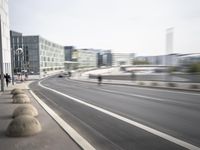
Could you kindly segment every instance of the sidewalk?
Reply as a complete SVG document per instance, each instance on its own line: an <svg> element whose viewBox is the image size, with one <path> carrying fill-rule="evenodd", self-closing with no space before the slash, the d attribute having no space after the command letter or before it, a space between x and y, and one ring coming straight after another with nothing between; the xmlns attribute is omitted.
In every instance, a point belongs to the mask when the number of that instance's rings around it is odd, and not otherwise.
<svg viewBox="0 0 200 150"><path fill-rule="evenodd" d="M5 92L0 92L0 149L11 150L80 150L80 147L69 137L67 133L62 130L61 128L49 115L36 101L30 93L27 85L31 82L29 81L26 82L18 83L14 85L9 85L9 87L5 88ZM7 130L8 125L12 120L12 114L15 108L22 104L13 104L12 101L12 96L9 92L14 88L20 88L24 90L26 94L30 97L31 101L31 103L38 111L39 115L37 118L39 121L42 127L42 131L39 133L35 135L26 137L7 137L5 134L6 128Z"/></svg>

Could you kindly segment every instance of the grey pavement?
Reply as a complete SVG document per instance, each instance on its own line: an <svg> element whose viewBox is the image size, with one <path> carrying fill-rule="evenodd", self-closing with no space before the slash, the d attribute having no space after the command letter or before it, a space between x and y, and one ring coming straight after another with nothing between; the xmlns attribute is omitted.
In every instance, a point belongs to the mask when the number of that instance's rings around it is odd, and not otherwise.
<svg viewBox="0 0 200 150"><path fill-rule="evenodd" d="M9 85L7 89L6 87L4 92L0 92L0 149L3 150L36 150L79 150L80 148L61 128L48 114L36 101L30 93L27 85L31 82L26 81L28 82L24 82L13 85ZM36 107L39 113L39 115L37 118L41 124L42 128L41 132L35 135L26 137L7 137L5 134L6 128L7 130L8 125L12 120L12 114L15 108L21 104L13 104L12 101L12 96L10 93L13 88L19 88L23 89L30 98L31 100L31 104Z"/></svg>

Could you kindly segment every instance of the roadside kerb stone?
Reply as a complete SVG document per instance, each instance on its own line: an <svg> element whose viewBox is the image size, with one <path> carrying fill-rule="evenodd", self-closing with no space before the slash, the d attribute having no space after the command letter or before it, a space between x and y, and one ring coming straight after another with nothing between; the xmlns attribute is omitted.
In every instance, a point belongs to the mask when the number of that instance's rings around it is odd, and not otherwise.
<svg viewBox="0 0 200 150"><path fill-rule="evenodd" d="M19 116L12 120L8 126L7 130L6 131L6 135L12 137L18 137L29 136L39 133L42 129L40 123L37 119L32 116L26 115L23 115Z"/></svg>
<svg viewBox="0 0 200 150"><path fill-rule="evenodd" d="M38 116L38 112L36 108L32 105L30 104L25 104L27 105L18 106L14 111L12 116L14 117L12 118L15 118L21 115L27 115L35 117Z"/></svg>

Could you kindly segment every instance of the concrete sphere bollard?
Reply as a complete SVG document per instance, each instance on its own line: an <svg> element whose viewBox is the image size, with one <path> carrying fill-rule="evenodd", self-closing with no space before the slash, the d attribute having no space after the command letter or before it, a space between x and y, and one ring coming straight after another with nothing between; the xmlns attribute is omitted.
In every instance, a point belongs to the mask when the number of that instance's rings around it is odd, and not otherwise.
<svg viewBox="0 0 200 150"><path fill-rule="evenodd" d="M170 82L166 84L168 85L166 86L171 87L177 87L176 83Z"/></svg>
<svg viewBox="0 0 200 150"><path fill-rule="evenodd" d="M14 93L12 97L13 99L16 95L21 94L25 94L25 92L24 91L20 91L15 93Z"/></svg>
<svg viewBox="0 0 200 150"><path fill-rule="evenodd" d="M198 85L194 84L190 85L190 88L193 89L198 89L200 87Z"/></svg>
<svg viewBox="0 0 200 150"><path fill-rule="evenodd" d="M140 87L141 86L144 86L146 84L143 82L139 82Z"/></svg>
<svg viewBox="0 0 200 150"><path fill-rule="evenodd" d="M21 89L13 89L15 90L10 92L14 95L19 94L24 94L25 92Z"/></svg>
<svg viewBox="0 0 200 150"><path fill-rule="evenodd" d="M16 108L13 113L13 118L15 118L21 115L29 115L34 117L38 116L38 112L36 108L33 106L29 104L25 105L23 105Z"/></svg>
<svg viewBox="0 0 200 150"><path fill-rule="evenodd" d="M153 82L152 81L151 86L158 86L158 83L157 82Z"/></svg>
<svg viewBox="0 0 200 150"><path fill-rule="evenodd" d="M13 99L13 103L30 103L30 98L25 94L18 94L14 96Z"/></svg>
<svg viewBox="0 0 200 150"><path fill-rule="evenodd" d="M42 129L40 123L37 119L32 116L24 115L20 115L22 116L17 117L11 121L11 122L8 127L6 131L6 135L12 137L18 137L29 136L39 133Z"/></svg>
<svg viewBox="0 0 200 150"><path fill-rule="evenodd" d="M19 88L13 88L15 89L11 90L11 94L13 94L15 90L22 90Z"/></svg>

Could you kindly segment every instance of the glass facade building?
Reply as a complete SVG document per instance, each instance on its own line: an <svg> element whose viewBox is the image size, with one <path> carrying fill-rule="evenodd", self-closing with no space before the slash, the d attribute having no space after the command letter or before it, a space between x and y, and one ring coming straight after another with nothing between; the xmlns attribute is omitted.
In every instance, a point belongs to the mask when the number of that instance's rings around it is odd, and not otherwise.
<svg viewBox="0 0 200 150"><path fill-rule="evenodd" d="M23 57L22 54L18 55L17 55L16 51L18 50L16 49L23 48L23 40L22 33L17 32L13 31L10 31L10 35L11 49L11 58L13 70L13 73L16 74L19 72L21 72L22 65L23 64L19 62L22 61L18 59L23 59L23 60L25 59L21 57Z"/></svg>
<svg viewBox="0 0 200 150"><path fill-rule="evenodd" d="M39 36L23 36L23 48L25 53L26 53L24 66L24 70L28 70L30 73L39 75L43 75L54 72L61 71L64 69L64 47L55 43L49 41Z"/></svg>

